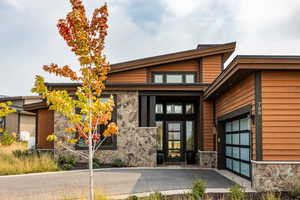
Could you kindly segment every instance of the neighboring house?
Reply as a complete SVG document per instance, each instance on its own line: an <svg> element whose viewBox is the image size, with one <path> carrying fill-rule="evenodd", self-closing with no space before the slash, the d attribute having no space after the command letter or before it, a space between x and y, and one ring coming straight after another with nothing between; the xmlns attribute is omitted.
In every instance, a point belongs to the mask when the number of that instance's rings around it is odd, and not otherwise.
<svg viewBox="0 0 300 200"><path fill-rule="evenodd" d="M27 132L29 133L31 137L35 137L35 128L36 124L35 119L35 113L26 111L23 109L24 105L33 103L40 102L42 101L41 97L37 96L17 96L13 97L3 96L0 98L0 102L5 102L10 101L14 104L10 107L16 109L16 112L10 114L2 118L0 118L0 128L4 128L8 133L12 133L15 132L19 138L21 132Z"/></svg>
<svg viewBox="0 0 300 200"><path fill-rule="evenodd" d="M116 137L110 139L96 155L103 162L111 162L115 159L121 159L131 166L154 166L158 164L199 163L200 167L226 169L251 181L255 189L286 189L288 181L292 178L300 175L300 56L236 56L225 69L224 64L235 49L235 42L226 44L199 45L196 49L126 62L113 64L106 86L106 93L115 95L116 106L114 118L120 128L120 134ZM37 147L43 149L54 149L57 154L64 151L55 144L46 141L47 135L54 132L59 137L65 137L64 130L68 125L64 117L48 109L45 103L27 105L27 110L37 112ZM47 83L48 89L65 89L71 92L76 90L78 84L58 83ZM79 150L85 147L78 144L72 148Z"/></svg>

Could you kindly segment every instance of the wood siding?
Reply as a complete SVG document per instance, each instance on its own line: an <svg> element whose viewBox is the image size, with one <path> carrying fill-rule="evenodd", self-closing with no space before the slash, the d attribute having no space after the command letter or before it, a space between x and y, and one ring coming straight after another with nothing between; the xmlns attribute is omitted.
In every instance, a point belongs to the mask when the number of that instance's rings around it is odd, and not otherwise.
<svg viewBox="0 0 300 200"><path fill-rule="evenodd" d="M263 151L263 160L269 160L274 161L278 160L287 161L300 160L300 71L262 71L262 109Z"/></svg>
<svg viewBox="0 0 300 200"><path fill-rule="evenodd" d="M221 96L220 97L216 99L216 114L217 118L234 111L247 105L252 105L252 113L255 113L255 78L253 73L246 78L240 82L236 84L230 89ZM256 158L256 146L255 127L255 123L250 123L252 124L251 128L252 136L252 154L253 158L251 159L255 160Z"/></svg>
<svg viewBox="0 0 300 200"><path fill-rule="evenodd" d="M214 149L214 133L213 128L214 130L213 117L213 104L212 102L204 101L203 104L203 150L206 151L213 151Z"/></svg>
<svg viewBox="0 0 300 200"><path fill-rule="evenodd" d="M203 57L202 62L202 70L203 72L202 79L204 83L210 83L214 81L217 76L221 73L222 69L222 56L220 55L217 55L213 56Z"/></svg>
<svg viewBox="0 0 300 200"><path fill-rule="evenodd" d="M37 140L37 148L40 149L53 149L54 147L54 146L53 142L51 142L47 141L47 139L48 135L53 134L54 130L54 112L47 109L42 109L38 111L37 118L38 119L37 126L37 133L38 131Z"/></svg>
<svg viewBox="0 0 300 200"><path fill-rule="evenodd" d="M143 83L147 82L147 69L145 68L141 69L140 69L128 71L117 73L110 74L107 81L110 83Z"/></svg>

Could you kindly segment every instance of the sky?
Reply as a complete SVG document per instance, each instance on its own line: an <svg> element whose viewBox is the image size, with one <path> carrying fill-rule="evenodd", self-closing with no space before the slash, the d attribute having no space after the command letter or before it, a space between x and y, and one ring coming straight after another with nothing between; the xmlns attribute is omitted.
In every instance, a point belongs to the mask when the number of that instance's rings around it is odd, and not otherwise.
<svg viewBox="0 0 300 200"><path fill-rule="evenodd" d="M107 0L109 8L109 31L106 43L105 53L110 63L114 63L163 54L192 49L196 48L197 44L237 42L237 49L230 59L237 55L257 54L276 55L300 55L300 0L294 0L168 0ZM47 82L66 82L68 81L43 72L42 67L45 64L55 63L61 66L67 64L75 69L79 68L77 60L58 33L56 26L58 19L64 18L71 8L68 0L0 0L0 95L18 96L29 95L34 82L34 76L38 74L44 76ZM101 6L105 1L101 0L84 0L89 18L94 9Z"/></svg>

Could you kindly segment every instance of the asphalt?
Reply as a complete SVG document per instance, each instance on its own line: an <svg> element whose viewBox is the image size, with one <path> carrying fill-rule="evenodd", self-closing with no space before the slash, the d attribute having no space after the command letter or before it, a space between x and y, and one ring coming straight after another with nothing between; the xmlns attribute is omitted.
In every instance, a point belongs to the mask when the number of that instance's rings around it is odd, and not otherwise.
<svg viewBox="0 0 300 200"><path fill-rule="evenodd" d="M208 188L228 188L234 184L234 183L213 170L205 169L167 169L159 168L139 169L135 168L131 169L125 168L127 169L111 169L95 170L95 188L100 191L108 195L114 195L161 191L185 189L191 188L193 180L199 178L205 180ZM0 200L31 199L56 199L56 197L69 197L86 192L88 184L88 171L73 171L71 172L63 172L43 174L38 174L19 176L6 176L0 177Z"/></svg>

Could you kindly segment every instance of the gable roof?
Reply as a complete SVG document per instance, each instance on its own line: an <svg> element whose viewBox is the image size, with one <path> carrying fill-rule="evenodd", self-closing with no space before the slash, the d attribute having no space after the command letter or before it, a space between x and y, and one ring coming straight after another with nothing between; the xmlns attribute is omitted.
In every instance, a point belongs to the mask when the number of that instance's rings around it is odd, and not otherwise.
<svg viewBox="0 0 300 200"><path fill-rule="evenodd" d="M214 98L220 95L225 91L229 89L229 87L238 82L244 78L251 73L261 70L300 70L300 56L271 55L237 55L232 61L225 69L211 84L206 90L204 94L204 99L209 99Z"/></svg>
<svg viewBox="0 0 300 200"><path fill-rule="evenodd" d="M111 69L110 73L114 73L126 71L136 69L154 66L157 65L169 63L186 60L198 58L206 56L220 54L225 54L223 62L225 62L228 58L234 51L235 50L236 42L231 42L233 43L217 44L201 44L195 49L184 51L168 54L151 57L140 59L124 62L113 64L111 65Z"/></svg>

